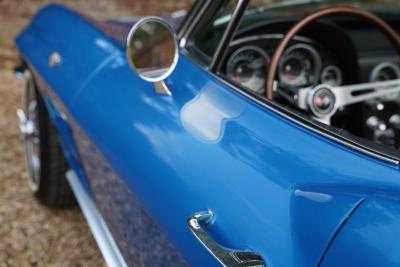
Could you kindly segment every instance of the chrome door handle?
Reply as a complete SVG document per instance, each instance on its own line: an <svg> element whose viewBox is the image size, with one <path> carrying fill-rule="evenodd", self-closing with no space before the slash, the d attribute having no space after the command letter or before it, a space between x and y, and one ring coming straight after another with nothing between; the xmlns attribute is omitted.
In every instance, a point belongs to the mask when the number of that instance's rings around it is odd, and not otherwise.
<svg viewBox="0 0 400 267"><path fill-rule="evenodd" d="M194 214L188 219L187 223L189 228L194 235L200 242L208 251L222 266L227 267L266 267L265 263L261 256L253 252L247 252L234 250L225 248L221 246L211 239L204 229L203 227L210 225L213 221L214 215L211 211L206 211L202 212L198 212Z"/></svg>

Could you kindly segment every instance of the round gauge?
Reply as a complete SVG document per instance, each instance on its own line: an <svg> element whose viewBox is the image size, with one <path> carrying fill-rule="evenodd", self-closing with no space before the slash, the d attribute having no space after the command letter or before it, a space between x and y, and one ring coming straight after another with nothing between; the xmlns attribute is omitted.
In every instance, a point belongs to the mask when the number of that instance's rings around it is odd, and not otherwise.
<svg viewBox="0 0 400 267"><path fill-rule="evenodd" d="M343 76L341 71L337 66L331 65L324 68L321 74L321 83L326 84L332 86L339 86L342 84L343 80Z"/></svg>
<svg viewBox="0 0 400 267"><path fill-rule="evenodd" d="M399 66L394 63L390 62L385 62L376 66L372 71L370 77L370 82L375 82L392 80L399 79L400 77L400 70ZM378 98L384 101L393 101L399 98L400 94L398 93L392 93Z"/></svg>
<svg viewBox="0 0 400 267"><path fill-rule="evenodd" d="M321 65L321 60L319 55L316 50L312 47L306 44L297 44L287 49L281 60L279 67L279 80L282 86L287 87L303 87L311 85L316 84L318 80L318 75L320 71Z"/></svg>
<svg viewBox="0 0 400 267"><path fill-rule="evenodd" d="M239 83L243 86L252 91L258 94L262 94L264 91L264 84L265 80L266 66L269 62L269 58L267 54L261 49L257 47L251 46L247 46L239 49L233 53L229 59L227 64L226 71L228 78Z"/></svg>
<svg viewBox="0 0 400 267"><path fill-rule="evenodd" d="M374 82L391 80L398 79L400 78L400 68L395 64L391 62L386 62L376 66L372 71L370 77L370 82Z"/></svg>

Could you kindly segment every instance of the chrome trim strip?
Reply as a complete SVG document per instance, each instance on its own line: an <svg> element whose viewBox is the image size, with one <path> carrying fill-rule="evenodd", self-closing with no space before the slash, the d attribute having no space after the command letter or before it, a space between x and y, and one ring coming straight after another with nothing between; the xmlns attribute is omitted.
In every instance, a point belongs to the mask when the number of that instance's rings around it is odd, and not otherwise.
<svg viewBox="0 0 400 267"><path fill-rule="evenodd" d="M382 160L390 164L396 165L400 165L400 160L378 152L375 152L372 148L370 149L365 148L360 145L351 143L351 140L344 140L344 137L339 137L333 136L336 134L331 132L327 133L328 130L323 130L317 129L315 125L308 125L311 124L315 124L312 122L306 123L302 122L297 119L293 117L293 112L289 111L283 112L276 108L273 103L266 103L267 100L261 100L255 97L247 92L243 89L238 88L238 87L212 72L203 68L200 68L210 74L219 81L231 88L235 91L248 98L254 101L260 105L290 121L307 129L313 132L321 135L327 138L352 149L370 156L380 160ZM285 113L292 113L289 115Z"/></svg>
<svg viewBox="0 0 400 267"><path fill-rule="evenodd" d="M364 145L355 143L357 141L352 141L335 133L330 130L326 129L322 129L312 121L302 122L299 120L306 120L305 118L301 118L293 112L288 110L284 111L279 110L276 104L270 102L268 103L266 99L261 99L256 97L245 90L226 80L222 77L214 73L208 69L199 65L196 61L196 59L190 57L190 53L185 50L180 51L185 55L187 59L200 69L204 71L236 92L254 101L258 104L290 121L309 130L313 132L347 147L359 152L363 153L376 159L381 160L393 165L400 165L400 159L395 156L390 156L383 152L379 152L373 148L366 148ZM295 118L296 115L299 118Z"/></svg>
<svg viewBox="0 0 400 267"><path fill-rule="evenodd" d="M76 174L73 170L69 170L66 174L66 177L77 200L84 216L95 239L100 250L108 266L113 267L128 267L120 252L103 218L98 210L95 205L93 201L85 191L80 182Z"/></svg>

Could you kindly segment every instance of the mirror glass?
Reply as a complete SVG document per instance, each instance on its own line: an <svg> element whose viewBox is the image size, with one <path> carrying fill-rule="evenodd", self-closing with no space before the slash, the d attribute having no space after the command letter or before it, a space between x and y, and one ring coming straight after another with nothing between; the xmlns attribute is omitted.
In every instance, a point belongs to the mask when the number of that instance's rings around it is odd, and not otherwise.
<svg viewBox="0 0 400 267"><path fill-rule="evenodd" d="M152 17L141 19L133 26L129 34L127 44L127 56L131 65L137 74L143 79L150 82L160 82L167 78L173 71L176 65L178 57L178 48L174 33L170 26L165 21L160 18Z"/></svg>

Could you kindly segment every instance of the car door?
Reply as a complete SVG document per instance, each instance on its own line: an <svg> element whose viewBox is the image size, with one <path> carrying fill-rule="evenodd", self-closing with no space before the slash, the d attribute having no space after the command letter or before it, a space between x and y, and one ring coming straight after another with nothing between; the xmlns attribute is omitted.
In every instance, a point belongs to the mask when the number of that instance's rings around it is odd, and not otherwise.
<svg viewBox="0 0 400 267"><path fill-rule="evenodd" d="M212 74L193 63L186 55L181 54L175 71L165 82L173 95L161 95L155 92L153 84L143 81L130 70L123 50L105 65L80 93L73 109L78 144L93 196L124 256L131 265L140 262L143 266L183 266L182 256L192 266L218 266L218 260L201 244L188 227L188 218L199 212L210 211L214 214L211 225L201 227L214 245L239 251L254 252L262 256L267 266L317 266L330 241L345 220L359 204L370 187L379 185L384 188L398 185L398 170L389 164L378 161L321 136L297 124L239 92Z"/></svg>

